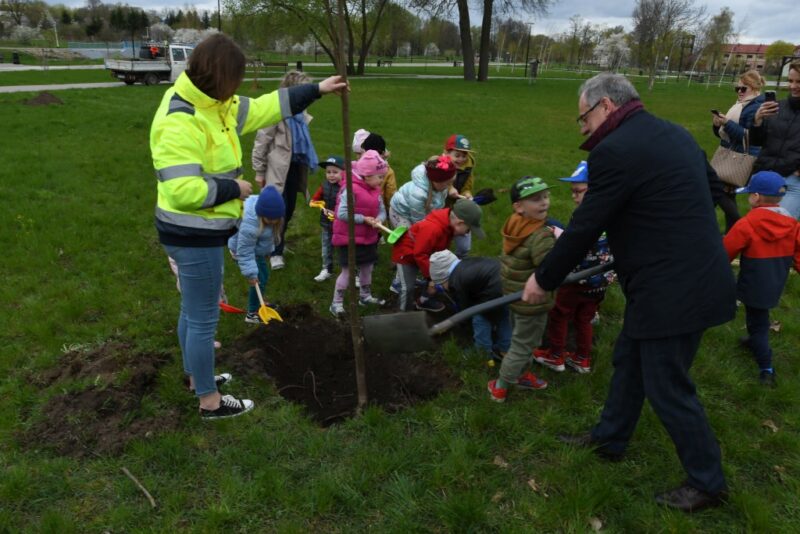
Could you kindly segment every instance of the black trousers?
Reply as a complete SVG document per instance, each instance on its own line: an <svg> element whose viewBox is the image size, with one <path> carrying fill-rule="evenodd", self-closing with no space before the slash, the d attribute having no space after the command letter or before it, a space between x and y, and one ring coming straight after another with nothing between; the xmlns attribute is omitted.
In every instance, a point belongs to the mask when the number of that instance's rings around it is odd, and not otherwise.
<svg viewBox="0 0 800 534"><path fill-rule="evenodd" d="M646 397L674 442L681 463L688 476L687 481L693 487L714 494L727 489L722 469L720 448L697 396L695 386L688 374L703 334L703 330L683 335L658 339L633 339L621 333L616 342L613 357L614 371L605 405L599 422L592 431L593 439L604 444L603 449L613 453L623 453L637 424Z"/></svg>
<svg viewBox="0 0 800 534"><path fill-rule="evenodd" d="M307 184L307 179L308 167L303 164L295 162L291 162L287 174L282 195L285 203L285 213L283 226L281 232L281 241L274 249L272 255L277 256L282 256L284 252L286 232L295 210L298 193L304 194Z"/></svg>

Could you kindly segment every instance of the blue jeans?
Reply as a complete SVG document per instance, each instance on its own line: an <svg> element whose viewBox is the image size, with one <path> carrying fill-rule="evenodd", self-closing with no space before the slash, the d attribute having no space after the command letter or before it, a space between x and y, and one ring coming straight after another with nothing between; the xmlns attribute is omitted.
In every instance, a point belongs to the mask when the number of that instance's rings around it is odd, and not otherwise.
<svg viewBox="0 0 800 534"><path fill-rule="evenodd" d="M256 255L256 262L258 269L258 276L259 284L262 294L266 301L266 285L268 281L270 272L265 257ZM257 312L260 307L260 302L255 288L251 286L249 289L248 300L248 312Z"/></svg>
<svg viewBox="0 0 800 534"><path fill-rule="evenodd" d="M491 354L493 350L504 353L508 352L511 342L512 329L510 316L510 312L508 306L504 306L494 311L494 322L488 318L483 314L474 315L472 319L474 345L487 356Z"/></svg>
<svg viewBox="0 0 800 534"><path fill-rule="evenodd" d="M800 177L793 174L786 178L787 191L780 203L780 206L787 210L795 219L800 219Z"/></svg>
<svg viewBox="0 0 800 534"><path fill-rule="evenodd" d="M471 233L467 233L467 234L456 236L452 239L455 245L455 254L460 260L467 256L471 249Z"/></svg>
<svg viewBox="0 0 800 534"><path fill-rule="evenodd" d="M753 354L760 370L768 369L772 367L772 353L769 343L768 337L770 322L768 309L755 308L750 306L745 305L746 319L746 325L749 337L746 344Z"/></svg>
<svg viewBox="0 0 800 534"><path fill-rule="evenodd" d="M214 338L219 316L219 308L218 303L223 275L224 247L185 247L164 245L167 254L174 259L178 266L178 273L181 289L181 304L177 331L183 358L184 372L194 378L195 393L198 397L217 392L214 377Z"/></svg>

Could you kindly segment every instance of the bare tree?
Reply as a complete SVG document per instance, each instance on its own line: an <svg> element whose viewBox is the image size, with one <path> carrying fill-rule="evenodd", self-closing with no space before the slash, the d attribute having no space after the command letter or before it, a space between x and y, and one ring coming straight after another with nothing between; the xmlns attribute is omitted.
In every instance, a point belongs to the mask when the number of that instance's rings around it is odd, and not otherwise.
<svg viewBox="0 0 800 534"><path fill-rule="evenodd" d="M632 16L634 20L634 33L639 41L640 60L644 60L648 68L649 78L647 90L651 90L655 82L656 72L661 62L662 55L673 35L684 31L704 15L705 7L694 7L694 0L637 0Z"/></svg>
<svg viewBox="0 0 800 534"><path fill-rule="evenodd" d="M22 25L22 20L26 10L31 3L31 0L3 0L0 4L0 8L9 14L16 25Z"/></svg>

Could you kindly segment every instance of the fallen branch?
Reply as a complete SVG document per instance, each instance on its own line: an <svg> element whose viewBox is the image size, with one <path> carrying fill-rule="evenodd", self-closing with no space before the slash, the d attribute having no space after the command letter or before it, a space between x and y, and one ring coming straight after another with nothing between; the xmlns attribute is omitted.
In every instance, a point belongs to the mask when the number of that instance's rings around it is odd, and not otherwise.
<svg viewBox="0 0 800 534"><path fill-rule="evenodd" d="M156 503L153 497L148 491L138 480L135 476L131 474L129 470L125 467L122 467L121 469L127 477L131 479L138 488L142 491L149 501L152 508L156 508Z"/></svg>

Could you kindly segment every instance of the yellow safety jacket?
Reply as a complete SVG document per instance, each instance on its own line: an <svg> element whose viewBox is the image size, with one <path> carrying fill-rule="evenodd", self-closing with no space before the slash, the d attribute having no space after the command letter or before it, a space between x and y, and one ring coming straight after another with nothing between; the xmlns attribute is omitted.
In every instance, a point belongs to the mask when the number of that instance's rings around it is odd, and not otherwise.
<svg viewBox="0 0 800 534"><path fill-rule="evenodd" d="M232 181L242 176L242 153L239 136L276 123L291 115L288 90L283 89L255 98L236 95L223 103L204 94L194 84L184 72L165 94L153 120L150 136L150 146L158 182L158 194L155 216L161 242L170 245L203 247L224 245L228 237L234 233L243 209L238 186Z"/></svg>

